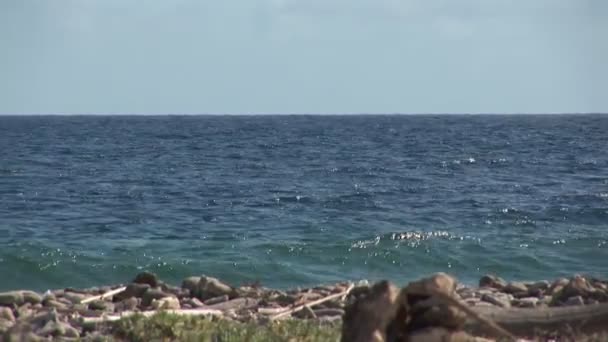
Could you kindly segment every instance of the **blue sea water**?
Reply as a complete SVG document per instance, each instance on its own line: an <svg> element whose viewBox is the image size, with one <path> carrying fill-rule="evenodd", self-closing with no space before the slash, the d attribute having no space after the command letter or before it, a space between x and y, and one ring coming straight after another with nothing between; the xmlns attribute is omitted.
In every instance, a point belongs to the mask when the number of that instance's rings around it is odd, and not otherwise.
<svg viewBox="0 0 608 342"><path fill-rule="evenodd" d="M150 270L173 284L190 275L208 274L236 284L258 280L264 285L284 288L346 280L386 278L400 283L441 270L472 284L484 273L495 273L510 279L541 279L581 273L608 277L608 115L472 115L368 116L8 116L0 117L0 290L21 288L42 289L126 283L140 270Z"/></svg>

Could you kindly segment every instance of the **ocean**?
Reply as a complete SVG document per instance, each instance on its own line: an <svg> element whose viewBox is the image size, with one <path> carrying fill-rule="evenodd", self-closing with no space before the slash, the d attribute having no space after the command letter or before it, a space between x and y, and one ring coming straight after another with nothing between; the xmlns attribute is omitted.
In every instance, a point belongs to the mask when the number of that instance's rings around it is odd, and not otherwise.
<svg viewBox="0 0 608 342"><path fill-rule="evenodd" d="M186 276L206 274L237 285L257 281L268 287L287 288L362 279L388 279L400 284L433 272L448 272L464 283L474 283L486 272L517 280L552 279L577 273L608 277L608 115L521 115L187 116L0 116L0 290L27 288L37 290L127 283L143 269L156 273L165 281L177 284Z"/></svg>

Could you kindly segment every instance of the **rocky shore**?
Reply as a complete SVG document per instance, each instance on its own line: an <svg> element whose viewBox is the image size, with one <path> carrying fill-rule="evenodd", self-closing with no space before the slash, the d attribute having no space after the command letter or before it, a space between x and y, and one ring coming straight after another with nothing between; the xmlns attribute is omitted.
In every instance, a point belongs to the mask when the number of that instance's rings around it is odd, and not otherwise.
<svg viewBox="0 0 608 342"><path fill-rule="evenodd" d="M434 275L399 289L387 282L369 284L365 281L354 283L348 282L284 291L268 288L255 284L235 287L209 276L188 277L178 286L167 284L150 272L139 273L129 284L86 289L67 288L39 293L25 290L0 293L0 341L103 341L105 336L112 336L111 322L134 314L151 315L163 310L180 315L210 316L226 320L264 324L286 320L304 320L342 327L342 340L355 340L367 329L376 330L377 341L415 340L415 334L425 334L421 340L433 340L431 334L456 340L466 335L471 338L471 313L457 306L462 304L483 316L484 312L493 313L487 317L499 317L501 312L516 309L528 310L514 312L549 312L553 308L586 307L586 315L608 302L608 281L578 275L551 281L509 282L492 275L483 276L476 287L464 286L445 274ZM386 322L369 323L379 315L388 317ZM460 304L456 305L443 297L451 297ZM530 339L534 337L518 334L518 338ZM496 337L484 330L483 337ZM608 322L603 323L608 331Z"/></svg>

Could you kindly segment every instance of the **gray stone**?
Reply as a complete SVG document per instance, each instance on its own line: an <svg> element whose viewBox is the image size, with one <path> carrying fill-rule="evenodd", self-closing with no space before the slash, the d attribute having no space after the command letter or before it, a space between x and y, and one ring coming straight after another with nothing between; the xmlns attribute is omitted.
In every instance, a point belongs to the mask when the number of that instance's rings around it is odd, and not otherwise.
<svg viewBox="0 0 608 342"><path fill-rule="evenodd" d="M2 340L2 338L1 334L5 333L7 331L14 326L15 322L14 320L10 321L12 320L5 319L0 317L0 340Z"/></svg>
<svg viewBox="0 0 608 342"><path fill-rule="evenodd" d="M537 291L535 290L545 291L549 288L550 284L548 281L544 280L540 281L538 281L533 283L528 286L528 290L531 291Z"/></svg>
<svg viewBox="0 0 608 342"><path fill-rule="evenodd" d="M198 285L200 281L201 277L188 277L183 280L181 285L182 289L184 289L189 290L192 296L198 296Z"/></svg>
<svg viewBox="0 0 608 342"><path fill-rule="evenodd" d="M571 306L584 305L585 303L584 299L580 296L575 296L567 299L564 303L565 306Z"/></svg>
<svg viewBox="0 0 608 342"><path fill-rule="evenodd" d="M484 301L488 302L497 306L505 308L509 308L511 306L510 303L508 296L499 294L500 293L496 293L494 294L484 294L481 299Z"/></svg>
<svg viewBox="0 0 608 342"><path fill-rule="evenodd" d="M516 305L520 307L530 308L535 307L536 307L539 301L540 300L536 297L524 297L526 298L521 298L516 300Z"/></svg>
<svg viewBox="0 0 608 342"><path fill-rule="evenodd" d="M152 307L157 310L177 310L181 309L179 301L176 297L163 297L165 298L158 299L154 299L152 302Z"/></svg>
<svg viewBox="0 0 608 342"><path fill-rule="evenodd" d="M505 280L499 277L492 275L486 275L481 278L480 279L479 283L479 287L490 287L500 289L504 288L507 284Z"/></svg>
<svg viewBox="0 0 608 342"><path fill-rule="evenodd" d="M529 292L527 287L524 283L520 282L509 282L503 289L504 292L512 294L519 293L525 293Z"/></svg>
<svg viewBox="0 0 608 342"><path fill-rule="evenodd" d="M217 279L212 277L201 277L197 289L198 293L198 297L202 300L204 300L219 296L226 295L230 296L236 293L235 292L234 289L228 285L223 283Z"/></svg>
<svg viewBox="0 0 608 342"><path fill-rule="evenodd" d="M127 285L125 290L113 296L113 301L119 302L132 297L142 298L144 294L147 290L151 288L149 284L132 283Z"/></svg>
<svg viewBox="0 0 608 342"><path fill-rule="evenodd" d="M150 287L143 295L142 300L142 304L145 308L151 305L153 300L156 299L160 299L169 296L169 294L163 292L163 291L151 288Z"/></svg>
<svg viewBox="0 0 608 342"><path fill-rule="evenodd" d="M7 320L14 322L15 321L15 317L13 313L12 309L11 309L7 307L0 307L0 319L4 319Z"/></svg>
<svg viewBox="0 0 608 342"><path fill-rule="evenodd" d="M191 298L190 298L185 302L188 304L192 307L195 308L200 308L205 306L205 304L195 297Z"/></svg>
<svg viewBox="0 0 608 342"><path fill-rule="evenodd" d="M31 291L21 291L24 298L24 303L38 304L42 302L42 298L38 293Z"/></svg>
<svg viewBox="0 0 608 342"><path fill-rule="evenodd" d="M46 337L50 336L59 337L78 338L80 335L77 329L74 328L70 325L66 323L55 320L50 320L45 324L43 328L38 331L38 335L44 336Z"/></svg>
<svg viewBox="0 0 608 342"><path fill-rule="evenodd" d="M344 315L345 311L341 309L315 309L317 310L313 310L315 314L317 317L330 316L338 316L342 317Z"/></svg>
<svg viewBox="0 0 608 342"><path fill-rule="evenodd" d="M84 299L88 297L84 294L72 292L68 292L66 291L63 296L64 298L68 300L72 303L74 304L79 303Z"/></svg>
<svg viewBox="0 0 608 342"><path fill-rule="evenodd" d="M305 306L303 309L293 314L295 316L298 318L305 319L313 319L317 318L317 316L313 310L308 306Z"/></svg>
<svg viewBox="0 0 608 342"><path fill-rule="evenodd" d="M9 291L11 292L6 292L0 293L0 305L9 306L15 305L19 306L23 304L24 302L24 297L22 292L20 291Z"/></svg>
<svg viewBox="0 0 608 342"><path fill-rule="evenodd" d="M45 306L50 308L54 308L58 310L66 310L68 309L68 305L65 304L56 300L48 300L46 301L45 302Z"/></svg>
<svg viewBox="0 0 608 342"><path fill-rule="evenodd" d="M223 296L214 297L209 299L205 301L204 302L205 305L212 305L217 304L228 301L229 300L229 296L227 295L221 295Z"/></svg>
<svg viewBox="0 0 608 342"><path fill-rule="evenodd" d="M158 277L154 274L150 272L144 272L137 274L132 283L141 284L146 284L153 288L154 288L159 286L159 282Z"/></svg>
<svg viewBox="0 0 608 342"><path fill-rule="evenodd" d="M114 310L114 304L103 300L97 300L90 303L89 302L88 308L92 310L104 311L113 312Z"/></svg>
<svg viewBox="0 0 608 342"><path fill-rule="evenodd" d="M134 297L130 297L130 298L125 299L122 301L115 304L115 308L114 308L116 312L128 311L132 311L136 309L139 304L139 300L138 299Z"/></svg>
<svg viewBox="0 0 608 342"><path fill-rule="evenodd" d="M222 311L231 310L239 310L256 308L260 300L252 298L236 298L226 302L213 305L207 307L210 309L214 309Z"/></svg>

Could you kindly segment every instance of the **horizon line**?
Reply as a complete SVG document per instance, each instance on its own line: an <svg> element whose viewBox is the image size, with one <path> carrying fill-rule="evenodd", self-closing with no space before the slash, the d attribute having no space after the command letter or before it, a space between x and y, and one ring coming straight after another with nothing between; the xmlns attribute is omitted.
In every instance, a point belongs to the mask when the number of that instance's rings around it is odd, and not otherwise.
<svg viewBox="0 0 608 342"><path fill-rule="evenodd" d="M449 112L409 113L401 113L399 112L391 113L309 113L301 112L303 113L0 113L0 116L399 116L448 115L537 115L607 115L608 112L553 112L549 113L519 112L478 112L474 113L458 112L451 113Z"/></svg>

